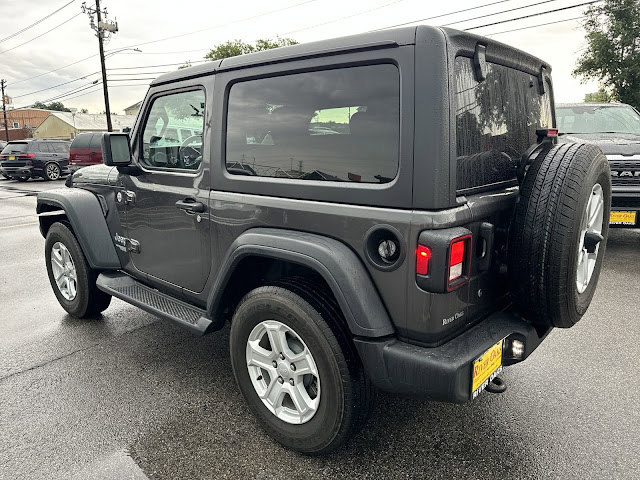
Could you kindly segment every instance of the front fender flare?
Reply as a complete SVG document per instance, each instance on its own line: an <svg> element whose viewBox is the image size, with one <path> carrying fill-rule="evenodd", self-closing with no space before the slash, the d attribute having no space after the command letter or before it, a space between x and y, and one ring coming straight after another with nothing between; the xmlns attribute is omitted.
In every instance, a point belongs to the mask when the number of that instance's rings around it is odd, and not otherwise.
<svg viewBox="0 0 640 480"><path fill-rule="evenodd" d="M86 190L78 188L65 188L40 192L37 197L37 213L39 214L47 210L47 205L56 207L64 211L76 237L91 268L100 270L111 269L120 269L121 265L105 219L103 210L97 197L92 193ZM47 233L41 228L43 236Z"/></svg>
<svg viewBox="0 0 640 480"><path fill-rule="evenodd" d="M242 259L248 256L261 256L303 265L312 269L322 276L331 289L342 311L351 332L354 336L377 337L392 335L395 331L388 314L370 277L361 261L351 249L339 241L316 234L278 229L258 228L246 231L237 238L230 247L222 264L208 303L209 311L215 314L221 302L223 293L235 268Z"/></svg>

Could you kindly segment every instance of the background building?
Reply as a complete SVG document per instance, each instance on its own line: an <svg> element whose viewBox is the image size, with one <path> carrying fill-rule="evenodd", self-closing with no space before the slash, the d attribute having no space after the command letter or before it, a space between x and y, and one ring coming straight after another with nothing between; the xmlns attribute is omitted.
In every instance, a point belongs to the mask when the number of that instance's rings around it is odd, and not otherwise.
<svg viewBox="0 0 640 480"><path fill-rule="evenodd" d="M18 140L32 137L35 130L49 115L52 111L41 109L32 109L27 108L23 109L6 110L6 112L9 136L9 140ZM4 125L4 118L0 111L0 140L6 140Z"/></svg>
<svg viewBox="0 0 640 480"><path fill-rule="evenodd" d="M94 132L107 131L106 118L105 114L91 114L51 111L49 116L36 128L33 134L33 138L50 138L73 139L78 133L85 132ZM124 127L132 127L135 120L135 115L112 115L111 118L113 131L119 131Z"/></svg>

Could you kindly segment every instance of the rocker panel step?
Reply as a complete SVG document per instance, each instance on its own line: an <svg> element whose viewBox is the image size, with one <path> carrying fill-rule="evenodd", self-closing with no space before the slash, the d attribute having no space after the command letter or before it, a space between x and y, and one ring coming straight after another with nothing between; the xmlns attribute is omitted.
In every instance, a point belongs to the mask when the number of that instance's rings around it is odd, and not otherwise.
<svg viewBox="0 0 640 480"><path fill-rule="evenodd" d="M121 272L104 272L97 277L96 284L99 289L111 295L160 317L177 323L191 330L196 333L203 334L212 323L211 319L206 317L206 311L193 306L164 293L160 292L137 281L131 277Z"/></svg>

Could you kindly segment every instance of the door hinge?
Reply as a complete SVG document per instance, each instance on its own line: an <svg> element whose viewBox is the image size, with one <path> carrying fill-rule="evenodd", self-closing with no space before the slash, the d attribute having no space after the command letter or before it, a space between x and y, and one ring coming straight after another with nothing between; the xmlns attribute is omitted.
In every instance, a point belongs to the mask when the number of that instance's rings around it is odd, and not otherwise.
<svg viewBox="0 0 640 480"><path fill-rule="evenodd" d="M140 253L140 244L137 240L131 239L126 239L126 248L128 252L135 253Z"/></svg>

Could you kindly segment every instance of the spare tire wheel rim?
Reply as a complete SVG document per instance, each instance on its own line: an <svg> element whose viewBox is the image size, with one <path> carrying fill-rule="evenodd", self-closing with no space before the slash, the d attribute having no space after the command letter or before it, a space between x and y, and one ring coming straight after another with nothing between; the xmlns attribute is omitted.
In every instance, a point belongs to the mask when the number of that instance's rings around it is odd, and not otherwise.
<svg viewBox="0 0 640 480"><path fill-rule="evenodd" d="M603 239L602 234L603 223L604 201L603 189L598 182L593 187L587 203L585 211L582 218L578 249L576 284L579 295L587 289L592 277L597 261L600 243Z"/></svg>
<svg viewBox="0 0 640 480"><path fill-rule="evenodd" d="M258 396L269 411L279 419L290 424L302 424L308 422L318 410L320 399L320 379L318 369L311 352L298 334L290 327L276 320L266 320L255 326L248 337L246 348L246 363L251 382Z"/></svg>
<svg viewBox="0 0 640 480"><path fill-rule="evenodd" d="M69 251L65 245L61 242L57 242L52 246L51 253L51 263L53 276L59 291L66 300L72 301L76 298L77 292L77 274L74 262Z"/></svg>

